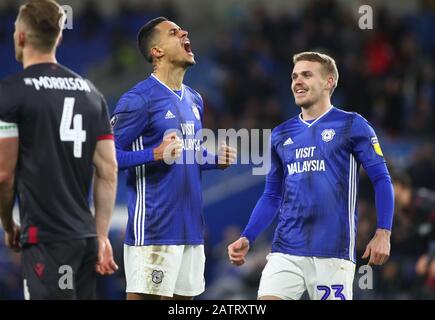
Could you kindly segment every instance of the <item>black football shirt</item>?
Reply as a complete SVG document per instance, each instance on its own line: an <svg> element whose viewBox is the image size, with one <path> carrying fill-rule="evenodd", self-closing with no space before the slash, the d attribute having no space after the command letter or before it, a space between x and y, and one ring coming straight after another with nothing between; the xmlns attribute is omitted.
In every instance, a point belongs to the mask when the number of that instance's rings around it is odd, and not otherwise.
<svg viewBox="0 0 435 320"><path fill-rule="evenodd" d="M60 64L50 63L42 63L30 66L18 73L0 81L0 120L7 123L14 123L18 126L19 142L19 156L15 176L15 187L20 211L21 243L31 243L44 242L92 237L96 235L95 222L89 207L89 196L93 174L93 166L92 161L97 141L104 139L113 139L105 99L91 83Z"/></svg>

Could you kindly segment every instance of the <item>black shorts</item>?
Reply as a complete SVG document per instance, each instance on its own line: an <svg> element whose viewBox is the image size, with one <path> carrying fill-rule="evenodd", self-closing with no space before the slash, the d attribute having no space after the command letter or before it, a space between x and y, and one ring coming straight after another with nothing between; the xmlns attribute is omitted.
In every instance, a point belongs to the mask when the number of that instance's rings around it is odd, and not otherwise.
<svg viewBox="0 0 435 320"><path fill-rule="evenodd" d="M24 246L22 250L22 261L23 269L25 298L35 300L48 299L52 300L65 299L69 300L76 299L96 299L96 279L95 264L97 260L98 250L98 243L97 238L87 238L85 239L78 239L55 242L41 243Z"/></svg>

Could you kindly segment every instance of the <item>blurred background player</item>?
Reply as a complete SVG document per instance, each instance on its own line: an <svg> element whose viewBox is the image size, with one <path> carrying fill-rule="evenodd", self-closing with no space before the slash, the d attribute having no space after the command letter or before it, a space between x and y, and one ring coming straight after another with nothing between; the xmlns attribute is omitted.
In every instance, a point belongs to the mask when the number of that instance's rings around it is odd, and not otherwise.
<svg viewBox="0 0 435 320"><path fill-rule="evenodd" d="M435 299L435 197L435 193L426 188L418 188L413 191L411 178L405 174L398 174L393 176L397 214L395 221L397 228L396 232L400 232L401 236L398 240L402 245L402 250L401 254L409 255L410 253L420 255L415 265L415 270L421 281L419 291L419 298L430 299Z"/></svg>
<svg viewBox="0 0 435 320"><path fill-rule="evenodd" d="M230 260L237 265L243 264L250 245L255 239L272 221L278 212L279 220L268 261L263 271L258 292L259 299L299 299L306 290L311 299L352 299L353 283L356 259L355 255L356 227L356 203L359 166L363 165L375 188L378 217L376 234L367 246L363 258L369 258L369 265L383 265L390 255L390 233L393 218L394 194L390 178L377 137L368 122L358 114L340 110L331 105L330 98L338 82L338 72L335 61L329 56L315 52L303 52L293 56L292 89L297 105L301 107L301 114L276 127L272 133L271 149L272 167L266 179L265 191L259 200L243 233L241 238L228 246Z"/></svg>
<svg viewBox="0 0 435 320"><path fill-rule="evenodd" d="M1 81L0 89L0 217L5 233L5 244L10 248L22 251L22 264L26 299L94 299L96 295L96 273L111 274L118 268L113 259L111 245L108 239L108 232L115 198L117 167L113 139L104 98L90 82L63 66L57 63L55 55L61 36L64 19L63 10L52 0L38 0L21 6L15 24L14 38L16 59L23 64L24 70ZM88 198L94 170L95 166L94 189L95 219L90 211ZM12 210L16 195L18 200L20 212L20 227L13 221ZM65 275L69 278L62 282L61 277Z"/></svg>
<svg viewBox="0 0 435 320"><path fill-rule="evenodd" d="M127 299L189 299L202 293L205 287L204 274L205 261L204 248L204 225L202 209L201 171L205 169L226 168L235 160L235 150L226 145L221 148L219 154L219 161L211 154L205 156L210 159L210 163L202 165L194 161L195 153L205 152L201 145L202 140L198 133L201 128L204 108L201 96L195 91L182 83L185 73L195 62L187 32L174 23L160 16L148 22L140 30L138 36L138 46L145 59L153 65L153 73L122 96L113 114L112 119L116 140L117 156L120 169L128 169L127 185L129 194L128 219L124 249L124 262L127 285ZM182 154L181 162L173 163Z"/></svg>

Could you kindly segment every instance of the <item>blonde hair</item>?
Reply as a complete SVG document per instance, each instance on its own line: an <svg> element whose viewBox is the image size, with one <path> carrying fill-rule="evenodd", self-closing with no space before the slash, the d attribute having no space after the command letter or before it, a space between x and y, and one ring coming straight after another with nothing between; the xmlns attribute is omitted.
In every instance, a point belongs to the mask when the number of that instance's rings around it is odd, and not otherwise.
<svg viewBox="0 0 435 320"><path fill-rule="evenodd" d="M330 94L331 95L337 86L339 77L338 71L335 60L331 57L325 54L317 52L301 52L293 56L293 63L295 64L300 61L304 61L319 62L322 66L325 72L330 75L334 78L334 83L331 89Z"/></svg>

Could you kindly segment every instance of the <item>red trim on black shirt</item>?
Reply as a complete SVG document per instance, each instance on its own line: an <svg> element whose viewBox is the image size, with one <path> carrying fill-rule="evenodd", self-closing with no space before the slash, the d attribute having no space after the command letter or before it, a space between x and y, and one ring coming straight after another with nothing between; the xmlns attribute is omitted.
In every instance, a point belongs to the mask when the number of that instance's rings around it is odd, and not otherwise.
<svg viewBox="0 0 435 320"><path fill-rule="evenodd" d="M38 242L38 228L34 226L30 226L28 229L28 243L31 244L37 244Z"/></svg>
<svg viewBox="0 0 435 320"><path fill-rule="evenodd" d="M97 141L106 140L114 140L114 138L113 134L105 134L107 135L102 135L98 137L97 136Z"/></svg>

